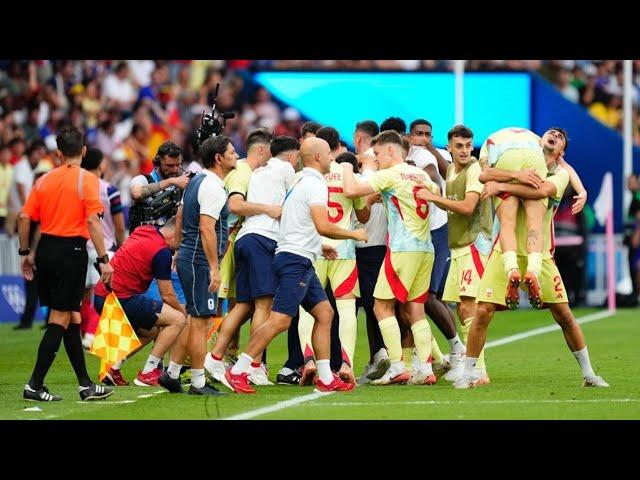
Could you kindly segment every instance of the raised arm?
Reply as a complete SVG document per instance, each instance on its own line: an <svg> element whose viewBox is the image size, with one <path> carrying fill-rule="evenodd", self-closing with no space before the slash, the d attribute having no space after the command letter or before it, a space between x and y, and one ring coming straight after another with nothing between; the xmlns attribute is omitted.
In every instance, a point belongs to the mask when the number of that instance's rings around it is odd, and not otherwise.
<svg viewBox="0 0 640 480"><path fill-rule="evenodd" d="M366 181L362 182L358 182L353 172L353 165L347 162L342 162L343 175L343 194L348 198L356 198L371 194L376 193L372 186Z"/></svg>
<svg viewBox="0 0 640 480"><path fill-rule="evenodd" d="M562 158L559 158L557 164L566 169L569 174L570 183L577 195L574 196L575 201L572 207L572 214L575 215L582 211L587 201L587 191L575 169Z"/></svg>

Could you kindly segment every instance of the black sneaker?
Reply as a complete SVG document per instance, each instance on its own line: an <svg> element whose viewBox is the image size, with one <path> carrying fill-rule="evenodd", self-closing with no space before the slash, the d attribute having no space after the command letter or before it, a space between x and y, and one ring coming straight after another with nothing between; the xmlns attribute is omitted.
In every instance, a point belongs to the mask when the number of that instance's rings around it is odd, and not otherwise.
<svg viewBox="0 0 640 480"><path fill-rule="evenodd" d="M173 379L165 372L158 378L158 383L171 393L183 393L183 389L179 378L177 379Z"/></svg>
<svg viewBox="0 0 640 480"><path fill-rule="evenodd" d="M92 384L92 386L79 391L79 393L81 400L86 401L99 400L104 399L110 396L115 391L111 388L95 384Z"/></svg>
<svg viewBox="0 0 640 480"><path fill-rule="evenodd" d="M13 327L13 330L30 330L32 329L32 325L30 325L18 324Z"/></svg>
<svg viewBox="0 0 640 480"><path fill-rule="evenodd" d="M228 395L228 393L220 391L213 386L205 383L205 385L201 388L197 388L191 385L188 391L188 395L211 395L213 396Z"/></svg>
<svg viewBox="0 0 640 480"><path fill-rule="evenodd" d="M48 388L45 386L38 390L34 390L29 384L26 384L23 393L23 398L28 401L45 401L43 402L59 401L63 399L59 396L50 394Z"/></svg>
<svg viewBox="0 0 640 480"><path fill-rule="evenodd" d="M287 375L280 373L277 374L276 383L284 385L299 385L301 377L301 375L298 370L294 370L293 372Z"/></svg>

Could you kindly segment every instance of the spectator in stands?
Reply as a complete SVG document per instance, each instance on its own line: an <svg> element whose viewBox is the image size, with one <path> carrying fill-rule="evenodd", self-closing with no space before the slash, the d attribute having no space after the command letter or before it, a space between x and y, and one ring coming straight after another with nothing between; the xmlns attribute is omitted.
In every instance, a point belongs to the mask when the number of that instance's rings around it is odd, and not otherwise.
<svg viewBox="0 0 640 480"><path fill-rule="evenodd" d="M5 229L5 225L9 210L9 197L10 189L12 184L13 168L10 162L11 152L8 145L0 143L0 233L4 233Z"/></svg>
<svg viewBox="0 0 640 480"><path fill-rule="evenodd" d="M557 72L555 83L556 86L563 96L574 103L578 103L579 99L579 93L577 89L571 83L571 75L568 69L564 68L560 68Z"/></svg>

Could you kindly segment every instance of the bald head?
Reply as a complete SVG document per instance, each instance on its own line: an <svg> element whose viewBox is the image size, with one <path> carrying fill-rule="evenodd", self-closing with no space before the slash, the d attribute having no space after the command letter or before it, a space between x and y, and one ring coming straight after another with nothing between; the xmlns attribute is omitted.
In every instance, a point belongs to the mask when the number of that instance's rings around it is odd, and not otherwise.
<svg viewBox="0 0 640 480"><path fill-rule="evenodd" d="M315 169L324 174L330 172L330 163L333 159L331 155L329 144L323 139L315 137L310 137L303 141L300 148L300 153L304 166Z"/></svg>
<svg viewBox="0 0 640 480"><path fill-rule="evenodd" d="M304 165L311 167L313 162L317 159L317 155L321 155L325 153L329 154L330 150L329 144L324 140L320 138L316 137L311 137L304 140L301 145L300 152Z"/></svg>

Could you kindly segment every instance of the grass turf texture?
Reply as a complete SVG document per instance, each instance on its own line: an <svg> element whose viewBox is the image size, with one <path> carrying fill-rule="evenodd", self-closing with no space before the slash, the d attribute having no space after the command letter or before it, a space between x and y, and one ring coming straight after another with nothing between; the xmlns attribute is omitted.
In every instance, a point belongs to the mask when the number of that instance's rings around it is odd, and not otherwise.
<svg viewBox="0 0 640 480"><path fill-rule="evenodd" d="M249 418L264 419L600 419L640 419L640 384L637 379L640 356L636 339L640 337L640 324L637 320L638 310L623 310L612 316L582 325L594 368L612 387L607 389L583 388L579 366L567 347L559 330L523 339L488 349L486 355L491 381L489 385L477 389L458 391L442 378L432 387L413 386L359 387L352 392L310 397L301 403L260 415L252 414ZM80 402L74 374L62 345L46 381L52 393L63 396L63 401L52 403L24 401L21 396L23 387L32 370L42 332L38 327L25 331L12 331L11 325L3 324L0 328L0 419L101 419L105 420L172 419L216 419L232 417L314 393L313 388L289 386L258 387L258 395L228 395L224 397L201 397L165 393L161 387L121 387L107 400L95 402ZM496 314L489 332L489 341L552 324L551 315L545 311L524 310ZM273 381L286 358L286 333L275 340L269 348L270 377ZM360 314L356 360L356 375L360 374L368 356L364 321ZM124 364L123 376L131 382L149 354L148 347ZM87 353L88 370L96 377L100 360ZM583 317L596 311L590 308L575 311L576 317ZM437 332L437 337L442 350L448 352L447 341ZM248 332L246 326L242 331L241 345L245 345ZM38 407L42 411L23 411L30 407Z"/></svg>

